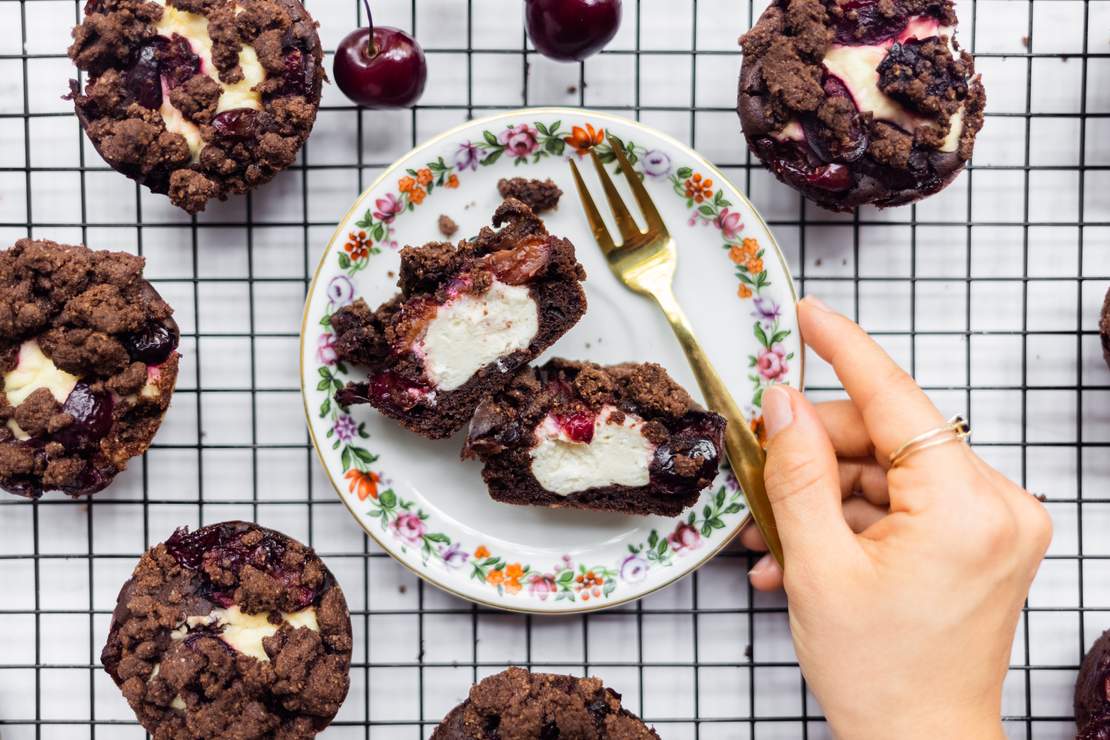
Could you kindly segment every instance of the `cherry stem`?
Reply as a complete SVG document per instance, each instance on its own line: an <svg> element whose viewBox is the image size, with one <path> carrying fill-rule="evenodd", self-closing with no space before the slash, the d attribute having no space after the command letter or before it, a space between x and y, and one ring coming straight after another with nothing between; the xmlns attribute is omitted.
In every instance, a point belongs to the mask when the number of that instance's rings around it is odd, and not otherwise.
<svg viewBox="0 0 1110 740"><path fill-rule="evenodd" d="M364 5L367 17L367 25L369 30L368 41L368 55L371 59L378 54L378 50L374 36L374 27L371 8L369 0L363 0Z"/></svg>

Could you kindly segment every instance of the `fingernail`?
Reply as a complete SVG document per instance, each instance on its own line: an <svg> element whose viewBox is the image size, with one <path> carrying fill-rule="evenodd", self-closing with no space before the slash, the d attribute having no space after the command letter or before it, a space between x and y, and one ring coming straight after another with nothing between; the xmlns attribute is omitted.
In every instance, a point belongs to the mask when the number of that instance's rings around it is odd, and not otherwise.
<svg viewBox="0 0 1110 740"><path fill-rule="evenodd" d="M824 312L833 313L832 309L820 299L811 294L806 296L803 300L809 305Z"/></svg>
<svg viewBox="0 0 1110 740"><path fill-rule="evenodd" d="M778 566L772 554L768 553L763 556L751 569L749 572L749 576L757 576L763 574Z"/></svg>
<svg viewBox="0 0 1110 740"><path fill-rule="evenodd" d="M768 439L773 438L777 433L791 424L793 420L793 416L790 397L787 391L779 386L771 386L764 391L762 402L763 418Z"/></svg>

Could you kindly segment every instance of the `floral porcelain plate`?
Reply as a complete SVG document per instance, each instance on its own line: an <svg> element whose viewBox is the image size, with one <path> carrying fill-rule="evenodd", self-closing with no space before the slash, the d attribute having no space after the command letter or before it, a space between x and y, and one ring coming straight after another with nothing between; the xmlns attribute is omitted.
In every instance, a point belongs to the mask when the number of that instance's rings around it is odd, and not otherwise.
<svg viewBox="0 0 1110 740"><path fill-rule="evenodd" d="M445 214L459 224L458 238L475 234L489 219L500 199L496 185L501 177L553 178L565 192L558 208L544 215L550 232L571 239L586 270L587 315L546 354L606 362L657 361L697 397L696 382L665 320L652 303L620 286L590 235L567 164L593 147L611 170L617 168L604 132L611 129L621 140L677 240L680 260L674 288L711 359L758 430L762 391L772 383L801 384L802 354L795 323L795 294L787 265L765 224L745 197L702 157L677 141L631 120L586 110L546 108L515 111L469 122L435 138L402 157L359 197L327 245L309 292L302 330L302 388L311 436L330 480L359 525L398 561L432 583L460 597L507 610L558 613L601 609L639 598L686 575L722 548L747 520L747 506L734 478L725 469L694 507L674 519L503 505L488 498L477 463L459 460L463 434L436 442L415 436L365 406L342 410L331 396L361 370L337 361L329 319L334 311L361 295L373 308L394 294L400 246L442 239L436 221ZM582 171L600 194L589 166Z"/></svg>

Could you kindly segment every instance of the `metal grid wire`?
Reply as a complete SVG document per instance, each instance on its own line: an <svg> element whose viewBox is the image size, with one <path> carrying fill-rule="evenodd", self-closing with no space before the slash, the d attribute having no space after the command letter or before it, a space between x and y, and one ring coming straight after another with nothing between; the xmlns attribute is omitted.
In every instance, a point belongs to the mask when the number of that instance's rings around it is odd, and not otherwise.
<svg viewBox="0 0 1110 740"><path fill-rule="evenodd" d="M963 0L961 42L975 52L991 101L973 167L945 192L913 207L836 216L813 208L774 181L744 150L731 104L739 60L734 40L764 6L748 0L626 0L624 26L608 50L580 65L554 65L531 51L520 25L520 0L383 0L374 4L377 21L412 29L425 46L431 71L428 93L413 111L358 112L331 87L299 164L265 188L191 219L107 169L83 138L61 94L72 71L63 51L81 9L74 0L0 0L0 242L27 235L135 251L148 259L147 273L178 311L185 358L174 404L152 451L94 500L0 500L0 738L143 737L143 732L97 661L116 593L141 552L178 526L247 517L314 544L339 578L349 599L357 639L351 693L327 737L424 738L474 681L509 664L602 677L667 738L817 738L829 733L796 668L780 596L754 594L742 576L754 558L734 547L671 589L608 613L555 618L511 615L457 601L409 575L360 533L317 468L301 418L296 366L299 317L304 291L335 222L380 169L424 137L476 114L526 105L578 105L621 112L666 130L705 152L749 194L782 243L800 286L856 317L916 374L944 410L969 412L981 454L1029 488L1046 495L1057 536L1022 617L1005 691L1004 718L1011 738L1071 738L1070 692L1080 657L1110 618L1110 390L1094 324L1110 267L1110 0ZM363 17L359 5L311 0L328 50ZM840 395L834 376L811 361L809 387L817 398Z"/></svg>

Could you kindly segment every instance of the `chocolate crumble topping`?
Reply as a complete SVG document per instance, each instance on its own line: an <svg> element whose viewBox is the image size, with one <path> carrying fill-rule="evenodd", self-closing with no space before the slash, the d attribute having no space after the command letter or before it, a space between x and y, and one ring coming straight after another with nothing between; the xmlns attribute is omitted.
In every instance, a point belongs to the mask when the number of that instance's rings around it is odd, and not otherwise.
<svg viewBox="0 0 1110 740"><path fill-rule="evenodd" d="M907 203L943 189L964 167L972 153L974 138L982 125L985 93L971 57L949 37L957 21L951 0L775 0L740 42L744 53L738 97L738 111L749 146L778 178L829 210L848 211L867 202L882 207ZM859 54L870 61L878 51L875 95L883 96L900 111L889 121L872 110L862 110L851 85L867 85L866 81L841 79L832 60ZM958 119L959 132L950 131ZM889 107L875 110L889 115Z"/></svg>
<svg viewBox="0 0 1110 740"><path fill-rule="evenodd" d="M432 735L432 740L587 740L658 740L658 735L638 718L622 707L620 694L606 688L598 678L583 678L554 674L530 673L523 669L514 667L484 679L470 689L468 699L449 713Z"/></svg>
<svg viewBox="0 0 1110 740"><path fill-rule="evenodd" d="M169 403L176 379L178 331L169 306L142 276L143 259L123 252L98 251L41 240L22 239L0 254L0 359L5 375L17 369L25 347L31 362L39 351L58 369L77 378L67 397L57 399L45 385L34 390L13 410L7 396L7 380L0 378L0 421L4 422L0 436L0 486L11 493L38 498L45 489L57 489L76 496L103 490L126 465L129 459L146 451Z"/></svg>
<svg viewBox="0 0 1110 740"><path fill-rule="evenodd" d="M243 522L224 522L189 533L184 529L145 553L121 590L101 660L145 728L159 740L313 738L330 723L348 693L352 641L349 614L342 592L329 571L312 550L278 532ZM212 621L213 613L223 620L236 609L246 615L266 615L275 633L260 640L265 659L244 653L223 637L223 621ZM294 626L286 618L312 608L316 626Z"/></svg>
<svg viewBox="0 0 1110 740"><path fill-rule="evenodd" d="M173 203L191 213L202 211L209 199L244 193L291 164L313 125L324 79L323 54L314 22L298 0L170 0L168 8L150 0L86 0L84 21L74 29L68 56L90 77L83 92L72 79L69 92L82 126L99 153L114 168L158 193L168 194ZM218 110L222 87L244 81L239 52L253 48L266 77L251 89L259 95L259 108L243 107ZM174 32L170 37L158 33L158 23L169 9L205 16L211 44L211 70L190 40ZM167 102L182 120L172 131L162 113ZM180 129L195 126L196 152Z"/></svg>

